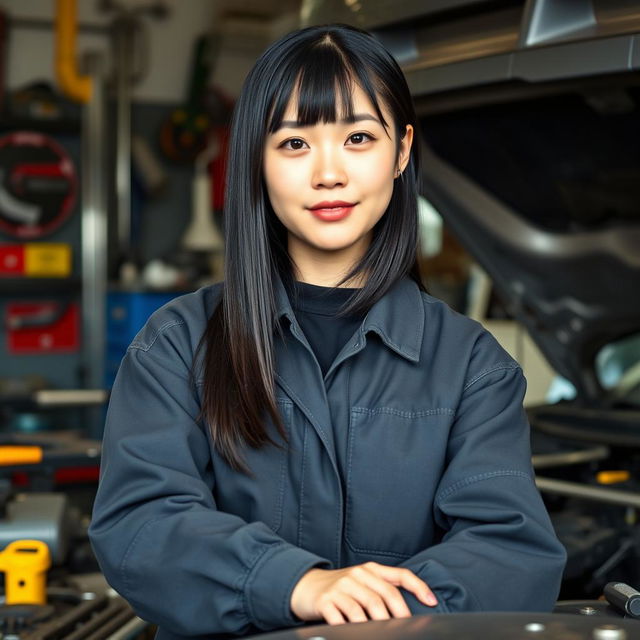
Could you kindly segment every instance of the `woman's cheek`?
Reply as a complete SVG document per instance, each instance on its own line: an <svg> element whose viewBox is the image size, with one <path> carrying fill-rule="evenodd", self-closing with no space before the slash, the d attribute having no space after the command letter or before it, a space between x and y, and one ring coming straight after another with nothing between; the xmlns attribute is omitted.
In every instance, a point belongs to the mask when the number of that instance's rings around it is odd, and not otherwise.
<svg viewBox="0 0 640 640"><path fill-rule="evenodd" d="M292 193L296 193L293 184L297 179L297 174L295 167L289 166L282 162L272 161L268 169L265 173L265 179L268 191L272 202L275 200L280 204L287 201Z"/></svg>
<svg viewBox="0 0 640 640"><path fill-rule="evenodd" d="M388 167L378 167L374 170L370 171L366 177L369 187L370 193L375 193L378 198L385 198L386 200L390 200L393 190L393 185L394 181L392 172L390 172Z"/></svg>
<svg viewBox="0 0 640 640"><path fill-rule="evenodd" d="M300 188L309 181L308 172L304 164L303 162L286 162L278 163L274 168L273 180L277 184L277 188L280 193L290 196L301 196Z"/></svg>
<svg viewBox="0 0 640 640"><path fill-rule="evenodd" d="M369 162L362 166L359 171L359 179L364 180L369 187L381 191L385 191L387 187L392 186L394 177L394 166L386 156L376 158L375 161Z"/></svg>

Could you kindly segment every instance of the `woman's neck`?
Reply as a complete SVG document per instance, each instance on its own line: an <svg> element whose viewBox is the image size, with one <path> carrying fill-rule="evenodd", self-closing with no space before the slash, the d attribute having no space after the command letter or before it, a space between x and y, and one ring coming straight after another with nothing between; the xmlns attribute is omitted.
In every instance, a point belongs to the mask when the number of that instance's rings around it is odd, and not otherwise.
<svg viewBox="0 0 640 640"><path fill-rule="evenodd" d="M363 247L350 247L339 251L315 250L308 246L301 246L289 240L289 252L293 265L294 278L299 281L319 286L330 287L336 287L349 272L361 259L364 254ZM342 288L360 288L364 286L366 279L365 274L360 274L338 285Z"/></svg>
<svg viewBox="0 0 640 640"><path fill-rule="evenodd" d="M323 276L325 274L320 274L315 277L309 274L305 275L295 272L295 278L297 281L322 287L341 288L362 288L365 283L364 278L360 277L353 278L345 282L338 285L341 279L341 278Z"/></svg>

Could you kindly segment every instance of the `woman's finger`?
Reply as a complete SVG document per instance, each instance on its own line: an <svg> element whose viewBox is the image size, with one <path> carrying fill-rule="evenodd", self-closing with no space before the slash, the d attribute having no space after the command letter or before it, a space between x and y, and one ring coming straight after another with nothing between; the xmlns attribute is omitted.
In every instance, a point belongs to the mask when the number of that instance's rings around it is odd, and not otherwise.
<svg viewBox="0 0 640 640"><path fill-rule="evenodd" d="M366 563L366 567L395 586L399 586L413 593L420 601L429 606L434 606L438 605L437 598L425 582L408 569L388 566L375 563Z"/></svg>
<svg viewBox="0 0 640 640"><path fill-rule="evenodd" d="M368 619L365 612L360 604L351 597L343 593L341 594L337 594L333 599L333 603L339 610L346 620L350 622L366 622Z"/></svg>
<svg viewBox="0 0 640 640"><path fill-rule="evenodd" d="M346 621L342 614L336 606L332 602L328 602L321 608L320 612L327 624L331 625L335 625L344 624Z"/></svg>
<svg viewBox="0 0 640 640"><path fill-rule="evenodd" d="M380 593L381 587L384 580L369 572L363 571L354 571L352 575L343 577L337 585L343 593L353 598L368 615L368 619L377 620L388 620L390 616L385 600ZM397 595L401 598L399 591ZM395 588L389 585L393 589Z"/></svg>
<svg viewBox="0 0 640 640"><path fill-rule="evenodd" d="M395 618L406 618L412 616L404 598L398 589L388 581L373 572L368 572L370 577L367 581L368 586L376 592L382 599L391 616ZM368 570L363 567L364 572Z"/></svg>

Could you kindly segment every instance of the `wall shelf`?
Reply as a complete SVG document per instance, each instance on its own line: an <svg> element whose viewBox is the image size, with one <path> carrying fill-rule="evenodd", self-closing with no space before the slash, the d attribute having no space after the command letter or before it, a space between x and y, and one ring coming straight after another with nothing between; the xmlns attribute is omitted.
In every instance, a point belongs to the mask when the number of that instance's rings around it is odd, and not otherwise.
<svg viewBox="0 0 640 640"><path fill-rule="evenodd" d="M81 119L72 118L65 118L48 120L24 117L16 117L2 113L0 116L0 133L6 133L24 130L35 131L42 134L61 135L79 135L81 132Z"/></svg>
<svg viewBox="0 0 640 640"><path fill-rule="evenodd" d="M81 281L79 277L65 278L20 278L2 277L0 280L0 295L6 295L19 296L24 295L63 294L79 294L81 291Z"/></svg>

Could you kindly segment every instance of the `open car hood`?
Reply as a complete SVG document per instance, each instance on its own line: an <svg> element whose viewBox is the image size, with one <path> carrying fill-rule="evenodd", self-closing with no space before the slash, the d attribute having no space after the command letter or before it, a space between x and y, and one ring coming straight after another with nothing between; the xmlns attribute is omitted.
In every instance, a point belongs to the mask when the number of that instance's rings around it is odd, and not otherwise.
<svg viewBox="0 0 640 640"><path fill-rule="evenodd" d="M594 369L596 356L603 346L640 331L640 173L637 153L640 118L637 110L624 114L595 113L582 96L572 93L559 96L527 99L515 104L476 108L471 110L424 118L424 192L462 243L490 275L509 312L525 326L553 367L575 385L579 398L595 404L604 393ZM635 90L626 89L626 96L636 104Z"/></svg>
<svg viewBox="0 0 640 640"><path fill-rule="evenodd" d="M595 370L596 355L604 345L640 332L640 63L640 9L638 3L625 0L542 0L491 2L457 0L448 2L422 1L363 3L355 23L374 30L401 63L413 94L422 126L423 192L467 250L491 276L496 290L510 313L525 326L554 369L575 384L578 404L599 406L605 394ZM331 2L314 2L316 22Z"/></svg>

